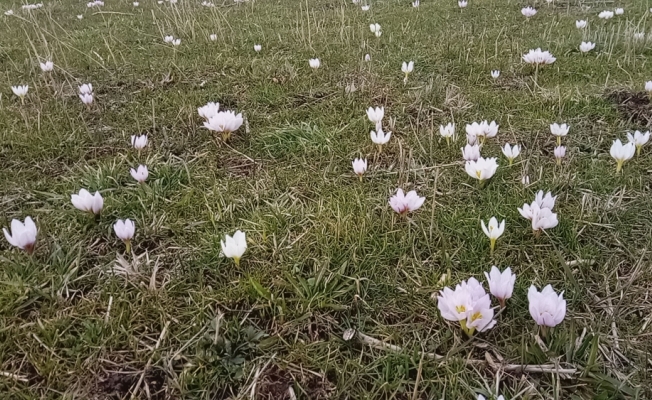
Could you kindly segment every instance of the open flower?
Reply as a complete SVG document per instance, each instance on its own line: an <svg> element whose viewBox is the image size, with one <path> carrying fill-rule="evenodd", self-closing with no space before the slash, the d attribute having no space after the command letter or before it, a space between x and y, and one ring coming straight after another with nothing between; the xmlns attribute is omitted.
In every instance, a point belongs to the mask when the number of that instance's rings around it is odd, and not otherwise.
<svg viewBox="0 0 652 400"><path fill-rule="evenodd" d="M420 1L418 0L414 0L412 3L413 8L415 8L419 7L420 3Z"/></svg>
<svg viewBox="0 0 652 400"><path fill-rule="evenodd" d="M609 19L613 17L614 16L614 12L605 10L605 11L600 12L598 15L599 18L604 19Z"/></svg>
<svg viewBox="0 0 652 400"><path fill-rule="evenodd" d="M533 8L528 6L528 7L523 8L521 9L521 13L527 18L529 18L533 16L537 13L536 9Z"/></svg>
<svg viewBox="0 0 652 400"><path fill-rule="evenodd" d="M405 75L404 79L404 83L407 83L408 77L408 75L412 72L414 67L414 62L412 61L408 61L410 62L404 62L403 61L401 70Z"/></svg>
<svg viewBox="0 0 652 400"><path fill-rule="evenodd" d="M359 176L361 181L364 173L366 172L367 168L367 160L365 159L359 158L355 158L353 162L352 161L352 166L355 174Z"/></svg>
<svg viewBox="0 0 652 400"><path fill-rule="evenodd" d="M373 143L377 144L379 148L379 152L382 152L382 145L386 144L390 139L391 137L391 132L384 133L381 129L377 129L377 132L372 130L371 132L370 130L370 136Z"/></svg>
<svg viewBox="0 0 652 400"><path fill-rule="evenodd" d="M421 207L425 201L425 197L419 197L414 190L410 191L406 194L404 194L403 190L399 188L394 196L389 199L389 203L393 210L402 215L415 211Z"/></svg>
<svg viewBox="0 0 652 400"><path fill-rule="evenodd" d="M50 72L53 70L54 66L53 62L51 61L47 61L44 63L39 63L40 65L41 70L44 72Z"/></svg>
<svg viewBox="0 0 652 400"><path fill-rule="evenodd" d="M533 204L524 204L522 208L518 208L519 213L526 219L532 220L533 216L533 212L535 208L539 209L546 208L552 210L554 207L556 199L556 196L552 196L551 192L544 193L543 189L536 194Z"/></svg>
<svg viewBox="0 0 652 400"><path fill-rule="evenodd" d="M579 50L583 53L585 53L595 48L595 43L590 42L586 42L582 41L579 47Z"/></svg>
<svg viewBox="0 0 652 400"><path fill-rule="evenodd" d="M462 155L465 161L475 161L479 159L480 157L480 150L478 145L476 144L472 145L468 144L463 148L461 148L462 152Z"/></svg>
<svg viewBox="0 0 652 400"><path fill-rule="evenodd" d="M500 71L498 70L492 70L491 73L491 77L495 79L499 78L500 74Z"/></svg>
<svg viewBox="0 0 652 400"><path fill-rule="evenodd" d="M459 322L462 329L467 335L472 336L475 331L483 332L492 328L496 323L489 296L475 278L470 278L468 282L463 282L457 285L454 290L446 287L442 290L437 298L437 305L443 318L447 320Z"/></svg>
<svg viewBox="0 0 652 400"><path fill-rule="evenodd" d="M484 221L481 220L481 225L482 229L485 234L490 240L490 250L491 254L493 254L496 242L499 237L503 234L505 227L505 219L500 224L494 216L489 221L488 225L485 225Z"/></svg>
<svg viewBox="0 0 652 400"><path fill-rule="evenodd" d="M629 142L623 145L621 141L618 139L613 142L613 143L610 149L610 155L616 160L617 164L617 168L616 172L620 172L622 168L624 163L629 160L635 155L636 149L634 142Z"/></svg>
<svg viewBox="0 0 652 400"><path fill-rule="evenodd" d="M129 219L123 220L119 219L114 225L114 231L118 237L125 243L126 247L126 252L129 253L131 248L131 241L135 233L135 226L134 222Z"/></svg>
<svg viewBox="0 0 652 400"><path fill-rule="evenodd" d="M14 218L11 223L11 234L3 227L3 231L6 239L11 245L19 248L25 251L30 255L34 250L38 231L36 226L30 216L27 216L24 223Z"/></svg>
<svg viewBox="0 0 652 400"><path fill-rule="evenodd" d="M144 135L137 136L132 134L131 139L131 143L134 148L140 150L146 147L148 142L148 138L146 134Z"/></svg>
<svg viewBox="0 0 652 400"><path fill-rule="evenodd" d="M93 87L91 83L86 83L88 84L82 84L79 88L80 95L81 94L92 94L93 92Z"/></svg>
<svg viewBox="0 0 652 400"><path fill-rule="evenodd" d="M564 157L565 157L566 151L566 147L564 146L556 146L554 149L554 155L556 159L557 165L561 165L561 162Z"/></svg>
<svg viewBox="0 0 652 400"><path fill-rule="evenodd" d="M548 51L543 51L539 48L536 49L533 49L526 53L523 57L524 62L531 64L537 65L553 64L557 59Z"/></svg>
<svg viewBox="0 0 652 400"><path fill-rule="evenodd" d="M375 34L376 32L380 32L381 31L381 27L378 23L374 23L369 25L370 31Z"/></svg>
<svg viewBox="0 0 652 400"><path fill-rule="evenodd" d="M617 15L622 15L624 13L624 9L622 8L617 8L614 10L614 14Z"/></svg>
<svg viewBox="0 0 652 400"><path fill-rule="evenodd" d="M507 268L501 273L499 269L493 265L489 273L485 272L485 275L490 289L490 293L499 300L502 309L503 307L504 309L506 300L512 297L514 287L516 278L516 275L511 273L511 268Z"/></svg>
<svg viewBox="0 0 652 400"><path fill-rule="evenodd" d="M237 230L232 237L228 235L225 235L225 240L221 240L221 246L224 256L228 257L233 259L237 266L239 266L240 260L247 248L246 236L244 232Z"/></svg>
<svg viewBox="0 0 652 400"><path fill-rule="evenodd" d="M645 145L649 140L650 136L650 132L648 131L644 133L637 131L639 130L635 131L633 135L629 132L627 133L628 141L635 144L636 150L637 155L640 155L640 151L643 145Z"/></svg>
<svg viewBox="0 0 652 400"><path fill-rule="evenodd" d="M468 175L473 178L477 179L481 182L491 178L495 173L497 169L498 165L495 158L486 158L480 157L475 161L467 161L465 165L465 169Z"/></svg>
<svg viewBox="0 0 652 400"><path fill-rule="evenodd" d="M565 123L560 125L558 123L554 123L550 125L550 130L552 134L552 135L556 136L557 140L557 146L561 145L561 137L565 136L569 133L570 126L566 124Z"/></svg>
<svg viewBox="0 0 652 400"><path fill-rule="evenodd" d="M585 28L587 25L587 21L583 20L576 20L576 28L581 29Z"/></svg>
<svg viewBox="0 0 652 400"><path fill-rule="evenodd" d="M361 5L361 10L364 11L368 11L370 8L370 6L368 5L363 5L362 7Z"/></svg>
<svg viewBox="0 0 652 400"><path fill-rule="evenodd" d="M204 127L212 131L218 132L222 134L222 138L225 142L230 138L231 134L239 129L243 123L243 118L241 113L236 115L233 111L219 111L213 115L204 123Z"/></svg>
<svg viewBox="0 0 652 400"><path fill-rule="evenodd" d="M563 297L563 291L558 295L550 285L545 286L540 293L533 284L528 291L529 310L530 314L537 324L544 328L544 334L547 327L554 327L561 323L565 317L566 313L566 302Z"/></svg>
<svg viewBox="0 0 652 400"><path fill-rule="evenodd" d="M482 125L476 122L471 123L473 124L467 124L465 129L467 136L467 141L469 144L473 144L477 141L477 136L480 136L484 134Z"/></svg>
<svg viewBox="0 0 652 400"><path fill-rule="evenodd" d="M96 215L100 214L103 208L104 201L100 193L96 191L94 195L91 195L87 190L82 188L78 194L71 194L71 201L74 207L80 210L85 212L89 212Z"/></svg>
<svg viewBox="0 0 652 400"><path fill-rule="evenodd" d="M260 52L262 50L262 46L260 44L256 44L255 46L254 44L254 48L255 52Z"/></svg>
<svg viewBox="0 0 652 400"><path fill-rule="evenodd" d="M321 64L320 59L316 58L312 59L309 59L309 66L314 69L316 69L320 68Z"/></svg>
<svg viewBox="0 0 652 400"><path fill-rule="evenodd" d="M513 147L509 144L505 144L505 145L502 149L502 151L505 156L509 161L509 165L512 165L513 161L520 153L520 147L516 143Z"/></svg>
<svg viewBox="0 0 652 400"><path fill-rule="evenodd" d="M207 104L197 109L200 116L206 120L208 120L219 112L219 107L220 107L219 103L212 102L208 102Z"/></svg>
<svg viewBox="0 0 652 400"><path fill-rule="evenodd" d="M645 86L645 90L650 93L652 93L652 81L646 81Z"/></svg>
<svg viewBox="0 0 652 400"><path fill-rule="evenodd" d="M499 126L500 125L497 125L495 121L491 121L491 123L490 123L486 120L485 120L480 123L481 128L477 135L482 137L482 144L486 138L492 138L496 136L498 132Z"/></svg>
<svg viewBox="0 0 652 400"><path fill-rule="evenodd" d="M28 94L29 85L19 85L17 86L12 86L11 88L13 93L21 99L21 102L24 101L24 97Z"/></svg>
<svg viewBox="0 0 652 400"><path fill-rule="evenodd" d="M558 225L558 221L557 214L553 212L548 208L540 208L537 203L533 203L531 208L532 218L532 228L536 235L543 230L554 228Z"/></svg>
<svg viewBox="0 0 652 400"><path fill-rule="evenodd" d="M133 178L140 183L144 183L147 180L148 176L148 171L147 167L143 165L139 165L136 171L132 168L130 169L130 173Z"/></svg>
<svg viewBox="0 0 652 400"><path fill-rule="evenodd" d="M459 0L458 2L458 6L461 8L466 8L468 4L469 3L465 0Z"/></svg>
<svg viewBox="0 0 652 400"><path fill-rule="evenodd" d="M455 124L451 123L449 123L445 126L440 124L440 135L445 138L446 138L447 144L451 144L450 143L451 138L454 138L455 130Z"/></svg>

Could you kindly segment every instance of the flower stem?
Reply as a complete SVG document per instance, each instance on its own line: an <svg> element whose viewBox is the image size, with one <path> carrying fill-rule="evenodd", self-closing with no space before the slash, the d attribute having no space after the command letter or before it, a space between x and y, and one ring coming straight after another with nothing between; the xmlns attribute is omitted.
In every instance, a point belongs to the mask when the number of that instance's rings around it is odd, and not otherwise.
<svg viewBox="0 0 652 400"><path fill-rule="evenodd" d="M490 239L490 255L493 256L496 242L496 239Z"/></svg>
<svg viewBox="0 0 652 400"><path fill-rule="evenodd" d="M128 239L124 241L124 242L126 246L126 252L128 255L131 251L131 241Z"/></svg>
<svg viewBox="0 0 652 400"><path fill-rule="evenodd" d="M557 146L560 146L561 144L561 136L557 136Z"/></svg>
<svg viewBox="0 0 652 400"><path fill-rule="evenodd" d="M616 173L620 173L622 169L623 165L623 161L619 160L617 162L617 166Z"/></svg>
<svg viewBox="0 0 652 400"><path fill-rule="evenodd" d="M236 265L238 268L240 265L240 257L235 257L233 258Z"/></svg>

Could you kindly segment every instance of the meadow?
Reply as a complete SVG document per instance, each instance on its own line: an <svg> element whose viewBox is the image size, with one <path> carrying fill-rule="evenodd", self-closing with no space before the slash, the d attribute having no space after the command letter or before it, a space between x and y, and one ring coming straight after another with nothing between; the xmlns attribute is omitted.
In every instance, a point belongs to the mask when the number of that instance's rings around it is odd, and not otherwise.
<svg viewBox="0 0 652 400"><path fill-rule="evenodd" d="M14 220L33 219L37 240L17 247L0 238L0 398L9 399L652 399L652 254L652 144L643 145L618 173L612 150L615 139L628 143L627 133L647 132L652 122L652 65L652 3L647 0L469 0L464 8L455 0L325 0L103 1L44 0L39 8L8 0L0 4L0 226L16 234ZM485 275L494 266L516 274L513 292L502 309L491 289L491 330L486 324L475 330L442 315L443 290L476 279L490 292ZM475 121L499 124L496 136L477 138L482 159L496 158L495 174L479 182L462 155ZM564 315L548 328L537 320L527 293L548 285L564 297ZM520 212L540 191L552 193L556 223L538 229ZM197 109L211 102L242 116L228 138L217 129ZM424 203L405 212L389 202L399 189L416 192ZM85 213L70 198L84 188L103 199ZM535 67L522 56L537 48L550 52L556 61ZM493 248L482 227L493 217L506 223ZM246 250L235 255L224 245L237 230L246 234ZM519 144L520 154L510 162L503 153L504 144ZM369 135L380 128L392 136L380 147ZM570 125L565 137L551 134L552 123ZM356 157L368 161L358 177L351 164ZM134 222L135 233L113 225L125 218ZM455 123L455 134L446 139L440 127ZM383 107L378 127L368 108ZM538 12L527 18L521 10L529 5ZM607 20L598 14L622 7ZM28 85L27 94L12 90L16 85ZM596 46L581 52L582 41Z"/></svg>

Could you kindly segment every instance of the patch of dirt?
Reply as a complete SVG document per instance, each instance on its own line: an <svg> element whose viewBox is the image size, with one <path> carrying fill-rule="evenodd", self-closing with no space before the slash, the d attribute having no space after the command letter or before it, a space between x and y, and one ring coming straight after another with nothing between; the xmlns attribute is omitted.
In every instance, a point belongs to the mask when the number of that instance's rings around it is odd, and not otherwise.
<svg viewBox="0 0 652 400"><path fill-rule="evenodd" d="M140 378L140 374L135 372L113 371L98 383L98 399L104 398L107 399L122 399L130 395L130 391L137 383ZM140 392L147 390L150 394L149 398L153 400L162 400L171 398L166 394L165 385L166 378L163 371L159 370L152 370L147 372L140 387Z"/></svg>
<svg viewBox="0 0 652 400"><path fill-rule="evenodd" d="M233 157L231 158L222 158L221 160L223 165L228 172L232 175L238 177L247 177L253 175L259 170L263 165L257 162L253 162L247 159L240 157Z"/></svg>
<svg viewBox="0 0 652 400"><path fill-rule="evenodd" d="M323 400L331 398L331 393L334 391L335 387L326 377L321 378L312 374L307 376L304 382L302 382L302 388L307 392L307 398L314 400Z"/></svg>
<svg viewBox="0 0 652 400"><path fill-rule="evenodd" d="M258 381L255 399L258 400L286 400L291 398L288 392L289 387L291 387L293 379L288 372L279 368L279 367L275 365L265 371Z"/></svg>
<svg viewBox="0 0 652 400"><path fill-rule="evenodd" d="M606 99L615 104L622 118L629 123L648 127L651 125L652 117L652 107L649 96L644 92L632 92L628 90L615 90L605 94Z"/></svg>

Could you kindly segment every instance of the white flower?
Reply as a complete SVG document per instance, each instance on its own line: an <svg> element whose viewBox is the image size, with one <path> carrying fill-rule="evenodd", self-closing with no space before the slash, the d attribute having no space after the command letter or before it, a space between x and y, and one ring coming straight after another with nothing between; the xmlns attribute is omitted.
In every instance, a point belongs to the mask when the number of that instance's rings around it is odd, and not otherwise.
<svg viewBox="0 0 652 400"><path fill-rule="evenodd" d="M71 194L71 201L74 207L82 211L90 212L96 215L100 214L103 208L104 201L100 193L96 191L94 195L92 195L85 189L80 189L79 194Z"/></svg>
<svg viewBox="0 0 652 400"><path fill-rule="evenodd" d="M524 175L523 177L522 175L521 183L525 186L530 184L530 179L528 175Z"/></svg>
<svg viewBox="0 0 652 400"><path fill-rule="evenodd" d="M523 55L523 59L526 63L540 65L547 64L551 64L555 62L556 58L548 51L543 51L539 48L535 49L531 49L527 54Z"/></svg>
<svg viewBox="0 0 652 400"><path fill-rule="evenodd" d="M94 95L91 93L83 93L79 95L79 96L83 104L89 105L92 104L92 103L94 99Z"/></svg>
<svg viewBox="0 0 652 400"><path fill-rule="evenodd" d="M377 129L377 132L373 131L374 130L370 131L370 135L372 142L376 144L381 146L385 144L390 140L391 136L391 132L384 133L381 129Z"/></svg>
<svg viewBox="0 0 652 400"><path fill-rule="evenodd" d="M497 322L493 319L494 313L491 304L489 296L475 278L470 278L468 283L466 282L456 285L455 291L447 287L442 290L437 298L438 304L438 308L443 318L452 321L460 321L462 329L470 336L477 330L482 332L492 328Z"/></svg>
<svg viewBox="0 0 652 400"><path fill-rule="evenodd" d="M209 36L209 40L212 41L216 41L218 37L217 38L217 34L210 34Z"/></svg>
<svg viewBox="0 0 652 400"><path fill-rule="evenodd" d="M148 140L148 139L147 135L139 135L141 136L132 135L131 138L131 143L134 148L139 150L142 149L147 146Z"/></svg>
<svg viewBox="0 0 652 400"><path fill-rule="evenodd" d="M620 172L624 163L632 158L636 152L636 148L634 142L629 142L623 145L619 139L616 139L613 143L610 149L610 154L617 162L617 172Z"/></svg>
<svg viewBox="0 0 652 400"><path fill-rule="evenodd" d="M455 124L451 123L449 123L445 126L440 124L440 135L448 140L454 137L455 131Z"/></svg>
<svg viewBox="0 0 652 400"><path fill-rule="evenodd" d="M461 148L464 160L469 161L475 161L479 159L480 157L480 152L479 145L475 144L472 145L468 144L463 148Z"/></svg>
<svg viewBox="0 0 652 400"><path fill-rule="evenodd" d="M614 12L610 11L603 11L598 14L598 15L599 18L604 19L609 19L613 17L614 16Z"/></svg>
<svg viewBox="0 0 652 400"><path fill-rule="evenodd" d="M174 41L174 37L170 35L166 36L165 36L163 40L164 40L165 43L172 43Z"/></svg>
<svg viewBox="0 0 652 400"><path fill-rule="evenodd" d="M17 96L21 98L21 99L25 97L28 91L29 87L29 85L19 85L17 86L12 86L11 88L13 93Z"/></svg>
<svg viewBox="0 0 652 400"><path fill-rule="evenodd" d="M175 39L171 42L173 46L179 46L181 42L181 39L177 38L178 39Z"/></svg>
<svg viewBox="0 0 652 400"><path fill-rule="evenodd" d="M256 52L260 52L262 50L262 46L260 44L256 44L255 46L254 44L254 49Z"/></svg>
<svg viewBox="0 0 652 400"><path fill-rule="evenodd" d="M557 137L557 146L561 145L561 137L565 136L569 133L570 126L564 123L560 125L558 123L554 123L550 125L550 128L551 134Z"/></svg>
<svg viewBox="0 0 652 400"><path fill-rule="evenodd" d="M410 191L406 194L404 194L403 190L399 188L394 196L390 197L389 202L392 209L396 212L400 214L404 214L415 211L421 207L425 201L425 197L419 197L415 190Z"/></svg>
<svg viewBox="0 0 652 400"><path fill-rule="evenodd" d="M366 54L364 58L364 61L369 62L367 61L371 61L371 58L369 54Z"/></svg>
<svg viewBox="0 0 652 400"><path fill-rule="evenodd" d="M79 87L79 90L80 94L90 94L94 91L93 90L92 84L88 83L89 84L83 84L83 85Z"/></svg>
<svg viewBox="0 0 652 400"><path fill-rule="evenodd" d="M469 144L473 144L476 142L477 136L479 136L483 135L484 130L482 126L476 122L471 123L473 124L467 124L466 127L467 141Z"/></svg>
<svg viewBox="0 0 652 400"><path fill-rule="evenodd" d="M376 128L376 130L382 130L381 125L382 127L382 120L384 117L384 107L378 107L374 108L370 107L367 110L367 114L368 118L371 122L375 124Z"/></svg>
<svg viewBox="0 0 652 400"><path fill-rule="evenodd" d="M39 63L40 65L41 70L44 72L50 72L53 70L54 66L53 62L51 61L47 61L44 63Z"/></svg>
<svg viewBox="0 0 652 400"><path fill-rule="evenodd" d="M362 11L367 11L371 8L370 7L369 5L363 5L365 6L361 6Z"/></svg>
<svg viewBox="0 0 652 400"><path fill-rule="evenodd" d="M379 24L375 23L374 24L370 24L369 27L371 32L374 33L381 31L381 26Z"/></svg>
<svg viewBox="0 0 652 400"><path fill-rule="evenodd" d="M521 9L521 13L527 18L534 16L537 12L536 9L533 8L528 6L528 7L523 8Z"/></svg>
<svg viewBox="0 0 652 400"><path fill-rule="evenodd" d="M33 252L38 231L36 226L32 219L28 216L23 223L16 219L13 219L11 223L11 234L3 227L3 231L6 239L10 244L23 250L30 254Z"/></svg>
<svg viewBox="0 0 652 400"><path fill-rule="evenodd" d="M502 151L506 158L508 158L510 165L511 165L513 161L520 153L520 147L516 143L513 147L509 144L505 144L505 145L502 149Z"/></svg>
<svg viewBox="0 0 652 400"><path fill-rule="evenodd" d="M547 285L540 293L533 284L528 291L529 311L532 317L539 326L554 327L561 323L565 317L566 313L566 302L563 298L563 291L558 296L551 285Z"/></svg>
<svg viewBox="0 0 652 400"><path fill-rule="evenodd" d="M645 90L649 92L652 92L652 81L647 81L645 84Z"/></svg>
<svg viewBox="0 0 652 400"><path fill-rule="evenodd" d="M461 8L463 8L467 7L468 3L466 0L459 0L458 2L458 6Z"/></svg>
<svg viewBox="0 0 652 400"><path fill-rule="evenodd" d="M585 28L587 25L587 21L585 20L576 20L576 28L581 29Z"/></svg>
<svg viewBox="0 0 652 400"><path fill-rule="evenodd" d="M419 7L420 3L420 1L418 0L416 0L412 2L412 6L415 8Z"/></svg>
<svg viewBox="0 0 652 400"><path fill-rule="evenodd" d="M148 168L147 167L143 165L139 165L136 171L132 168L130 169L130 173L133 178L140 183L144 183L147 179L149 174L148 172Z"/></svg>
<svg viewBox="0 0 652 400"><path fill-rule="evenodd" d="M484 139L488 138L492 138L496 136L498 132L499 127L494 120L490 124L486 119L479 124L479 128L472 128L477 130L476 136L480 136Z"/></svg>
<svg viewBox="0 0 652 400"><path fill-rule="evenodd" d="M553 212L548 208L539 208L538 204L533 202L534 207L531 208L532 214L532 228L536 233L536 231L548 229L556 227L558 224L557 214Z"/></svg>
<svg viewBox="0 0 652 400"><path fill-rule="evenodd" d="M13 15L14 14L13 9L12 11L11 9L6 11L5 10L4 15L9 16Z"/></svg>
<svg viewBox="0 0 652 400"><path fill-rule="evenodd" d="M615 15L622 15L624 13L624 9L622 8L616 8L614 11Z"/></svg>
<svg viewBox="0 0 652 400"><path fill-rule="evenodd" d="M79 20L83 19L83 15L77 15L77 17Z"/></svg>
<svg viewBox="0 0 652 400"><path fill-rule="evenodd" d="M198 108L198 114L203 118L207 120L216 115L219 111L219 103L211 102L210 102L205 105L201 107Z"/></svg>
<svg viewBox="0 0 652 400"><path fill-rule="evenodd" d="M494 216L489 221L488 225L485 225L484 221L481 220L481 225L482 229L485 234L490 240L490 250L492 254L494 250L496 241L503 233L505 228L505 219L500 224Z"/></svg>
<svg viewBox="0 0 652 400"><path fill-rule="evenodd" d="M205 122L204 125L209 130L222 133L223 138L225 141L229 139L231 133L239 129L243 123L243 118L241 113L236 115L233 111L219 111Z"/></svg>
<svg viewBox="0 0 652 400"><path fill-rule="evenodd" d="M507 268L501 273L499 269L493 265L489 273L485 272L485 275L492 295L498 299L503 308L506 300L512 297L516 276L517 275L511 273L511 268Z"/></svg>
<svg viewBox="0 0 652 400"><path fill-rule="evenodd" d="M402 67L401 69L403 73L408 74L412 72L414 67L414 63L413 61L409 61L409 64L408 62L404 62L402 63Z"/></svg>
<svg viewBox="0 0 652 400"><path fill-rule="evenodd" d="M320 68L321 64L319 59L317 58L313 59L309 59L309 66L314 69L316 69Z"/></svg>
<svg viewBox="0 0 652 400"><path fill-rule="evenodd" d="M645 33L643 32L637 32L633 34L633 39L637 41L643 40L645 37Z"/></svg>
<svg viewBox="0 0 652 400"><path fill-rule="evenodd" d="M467 161L465 165L465 169L468 175L482 182L483 181L491 178L495 173L497 169L498 165L495 158L487 158L479 157L477 161Z"/></svg>
<svg viewBox="0 0 652 400"><path fill-rule="evenodd" d="M499 78L500 74L500 71L498 70L492 70L491 73L491 77L495 79Z"/></svg>
<svg viewBox="0 0 652 400"><path fill-rule="evenodd" d="M228 235L225 235L225 240L221 240L221 246L223 254L228 258L233 258L237 266L239 264L240 260L243 255L247 249L247 245L246 236L244 232L237 230L232 237Z"/></svg>
<svg viewBox="0 0 652 400"><path fill-rule="evenodd" d="M367 160L365 159L359 158L355 158L353 162L352 161L352 166L355 174L361 177L366 172L367 168Z"/></svg>
<svg viewBox="0 0 652 400"><path fill-rule="evenodd" d="M552 210L554 208L557 196L553 196L551 192L547 192L547 193L541 190L536 194L534 202L541 208L547 208Z"/></svg>
<svg viewBox="0 0 652 400"><path fill-rule="evenodd" d="M139 2L133 2L133 6L136 7L140 6L139 5Z"/></svg>
<svg viewBox="0 0 652 400"><path fill-rule="evenodd" d="M628 132L627 135L628 141L635 144L636 150L639 155L640 153L641 147L646 144L649 140L650 136L650 132L648 131L644 133L641 132L637 130L632 136L632 134Z"/></svg>
<svg viewBox="0 0 652 400"><path fill-rule="evenodd" d="M125 242L129 242L133 237L135 233L135 226L134 222L129 219L123 220L125 221L119 219L114 225L114 231L121 240Z"/></svg>
<svg viewBox="0 0 652 400"><path fill-rule="evenodd" d="M595 43L590 42L586 42L582 41L579 47L579 50L583 53L585 53L595 48Z"/></svg>
<svg viewBox="0 0 652 400"><path fill-rule="evenodd" d="M561 159L563 159L565 157L566 153L566 147L564 146L556 146L554 149L554 155L557 160L557 164L560 165L561 163Z"/></svg>

